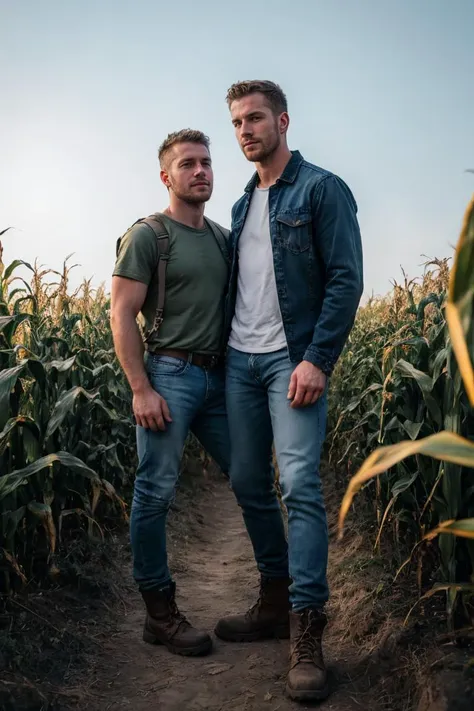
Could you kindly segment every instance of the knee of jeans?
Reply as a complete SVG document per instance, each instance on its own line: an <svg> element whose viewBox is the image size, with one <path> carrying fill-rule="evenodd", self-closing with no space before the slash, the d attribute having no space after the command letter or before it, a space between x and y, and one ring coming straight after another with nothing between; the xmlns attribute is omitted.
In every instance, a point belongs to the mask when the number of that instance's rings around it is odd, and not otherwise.
<svg viewBox="0 0 474 711"><path fill-rule="evenodd" d="M158 485L153 482L137 480L135 484L132 507L137 508L152 508L158 513L168 511L175 498L175 487Z"/></svg>
<svg viewBox="0 0 474 711"><path fill-rule="evenodd" d="M233 492L238 499L242 495L244 495L247 489L246 482L240 477L235 476L231 468L229 474L229 478L230 486Z"/></svg>
<svg viewBox="0 0 474 711"><path fill-rule="evenodd" d="M308 502L306 501L322 498L322 489L320 476L318 470L314 470L309 473L306 469L302 469L286 473L280 471L280 485L282 493L282 498L285 504L295 502Z"/></svg>
<svg viewBox="0 0 474 711"><path fill-rule="evenodd" d="M231 488L238 500L243 500L247 499L256 500L260 498L266 498L274 493L274 482L270 477L263 479L253 468L249 467L244 470L236 471L231 468L229 477Z"/></svg>

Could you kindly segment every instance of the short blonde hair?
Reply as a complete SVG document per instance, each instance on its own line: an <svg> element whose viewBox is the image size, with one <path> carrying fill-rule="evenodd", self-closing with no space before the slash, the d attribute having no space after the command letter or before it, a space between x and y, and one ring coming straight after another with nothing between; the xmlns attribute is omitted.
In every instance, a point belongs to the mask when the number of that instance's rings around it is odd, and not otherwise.
<svg viewBox="0 0 474 711"><path fill-rule="evenodd" d="M279 85L273 82L266 80L253 80L234 83L229 89L227 93L226 99L229 109L233 101L238 100L246 96L257 93L263 94L273 112L278 115L288 111L287 99L283 91Z"/></svg>
<svg viewBox="0 0 474 711"><path fill-rule="evenodd" d="M158 152L158 157L160 165L162 169L166 166L166 157L169 152L176 144L183 143L195 143L204 145L209 151L210 142L209 138L201 131L190 129L189 128L174 132L169 134L159 147Z"/></svg>

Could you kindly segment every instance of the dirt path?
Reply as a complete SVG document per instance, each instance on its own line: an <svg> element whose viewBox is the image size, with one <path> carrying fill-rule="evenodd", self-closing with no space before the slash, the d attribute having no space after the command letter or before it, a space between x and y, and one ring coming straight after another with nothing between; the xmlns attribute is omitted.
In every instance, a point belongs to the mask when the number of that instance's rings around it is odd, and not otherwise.
<svg viewBox="0 0 474 711"><path fill-rule="evenodd" d="M90 670L88 711L152 711L196 711L206 709L213 711L284 711L308 707L289 701L284 693L288 648L288 641L269 641L246 644L229 644L214 638L214 650L210 656L202 658L183 658L169 654L164 648L146 645L142 641L143 608L141 600L132 587L116 630L107 630L102 641L102 654L96 665ZM225 482L211 483L199 504L199 516L187 522L185 510L180 535L171 533L172 566L178 586L178 604L194 624L212 632L217 619L224 614L246 609L256 598L258 579L251 549L243 524L240 511ZM354 681L355 666L343 658L329 627L326 646L326 655L329 666L333 693L322 706L329 711L359 711L362 707L377 710L386 707L369 700L371 682L367 675L367 670ZM123 573L130 579L128 560Z"/></svg>

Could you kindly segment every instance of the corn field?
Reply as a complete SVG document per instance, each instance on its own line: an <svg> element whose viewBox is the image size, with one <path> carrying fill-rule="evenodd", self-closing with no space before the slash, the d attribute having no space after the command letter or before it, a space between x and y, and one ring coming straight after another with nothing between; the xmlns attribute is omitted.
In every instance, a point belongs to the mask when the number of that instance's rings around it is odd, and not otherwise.
<svg viewBox="0 0 474 711"><path fill-rule="evenodd" d="M24 585L58 578L57 556L64 538L73 539L83 535L93 542L104 537L103 524L113 517L127 521L128 506L136 463L135 427L132 415L130 390L115 355L109 319L110 300L103 287L94 290L87 279L72 294L69 287L72 266L67 257L60 272L16 260L6 267L2 261L2 245L0 240L0 595ZM205 468L210 462L194 438L189 436L183 459L183 469L198 465Z"/></svg>
<svg viewBox="0 0 474 711"><path fill-rule="evenodd" d="M124 504L117 492L126 488L134 467L134 436L129 392L115 357L108 320L109 300L103 288L94 291L87 280L73 294L68 293L71 267L67 258L60 273L16 260L5 268L2 261L0 244L0 591L4 594L19 585L55 574L55 553L67 531L80 526L91 538L103 536L99 519L110 514L124 514Z"/></svg>
<svg viewBox="0 0 474 711"><path fill-rule="evenodd" d="M353 496L363 487L379 531L373 543L392 556L394 571L416 563L420 592L426 579L436 583L426 595L442 590L447 593L449 621L474 591L474 376L472 366L474 347L474 201L468 209L453 267L447 259L427 261L423 278L394 283L392 292L384 298L372 299L359 310L357 320L331 382L330 426L327 441L328 457L333 469L343 474L340 486L346 490L341 509L340 530L349 511L354 511ZM0 593L7 593L30 581L41 582L57 573L56 557L65 536L85 535L92 540L103 537L103 523L112 515L127 518L123 496L132 481L135 464L135 440L130 393L114 353L109 321L109 298L102 287L94 291L89 280L71 293L69 257L59 272L17 260L5 267L0 246ZM188 442L188 449L196 449L196 442Z"/></svg>
<svg viewBox="0 0 474 711"><path fill-rule="evenodd" d="M359 469L349 483L340 511L340 532L355 495L363 486L373 505L378 527L377 547L383 534L391 533L395 562L403 568L417 557L418 580L421 589L423 576L423 557L430 542L437 540L437 571L426 571L435 582L425 597L441 591L447 593L448 620L452 626L457 610L464 621L474 622L471 602L474 591L474 199L467 210L453 268L449 270L447 260L431 260L422 280L406 280L401 284L394 283L393 292L386 299L373 300L360 309L356 324L332 384L333 409L330 455L333 462L347 467L349 475ZM413 553L402 563L402 558L411 547Z"/></svg>

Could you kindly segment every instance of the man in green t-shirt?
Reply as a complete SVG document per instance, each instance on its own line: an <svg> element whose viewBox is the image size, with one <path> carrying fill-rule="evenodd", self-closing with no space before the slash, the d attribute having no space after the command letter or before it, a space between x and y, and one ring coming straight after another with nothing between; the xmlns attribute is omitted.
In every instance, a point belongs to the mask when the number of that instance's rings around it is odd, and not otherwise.
<svg viewBox="0 0 474 711"><path fill-rule="evenodd" d="M146 642L163 644L173 653L188 655L207 654L213 645L208 634L194 628L179 611L175 601L175 584L168 569L166 545L166 517L175 492L186 437L191 430L226 474L230 447L225 406L223 350L224 346L224 302L228 281L227 240L229 232L204 216L204 208L212 193L213 177L208 138L199 131L185 130L169 135L159 149L160 175L169 192L169 205L158 217L167 237L163 322L157 330L155 321L162 271L158 269L160 250L157 234L147 221L138 222L129 229L120 242L112 280L111 322L116 352L133 392L133 410L137 425L138 466L131 515L131 539L135 579L142 594L147 611L143 637ZM137 319L146 337L141 335Z"/></svg>

